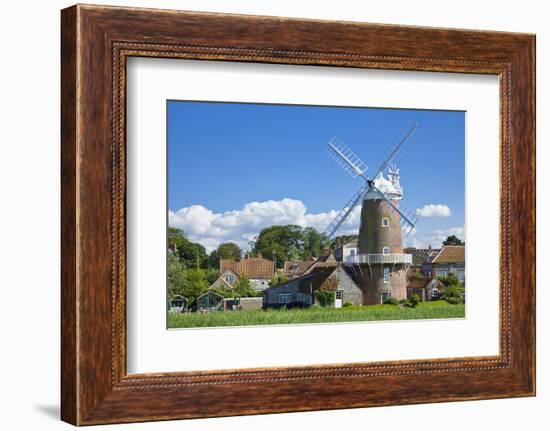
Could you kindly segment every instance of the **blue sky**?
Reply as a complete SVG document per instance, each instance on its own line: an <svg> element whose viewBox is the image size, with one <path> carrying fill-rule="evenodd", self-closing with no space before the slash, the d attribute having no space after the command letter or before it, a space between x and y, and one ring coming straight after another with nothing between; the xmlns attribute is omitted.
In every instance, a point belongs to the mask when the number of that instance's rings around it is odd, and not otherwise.
<svg viewBox="0 0 550 431"><path fill-rule="evenodd" d="M167 105L168 125L168 194L171 225L183 228L191 239L202 243L210 250L220 243L231 240L243 246L265 225L293 222L313 226L321 231L334 214L343 207L361 184L360 179L351 177L326 153L326 143L336 135L370 167L366 174L374 175L387 152L415 121L420 126L397 157L405 196L402 206L426 216L418 219L416 232L404 241L409 245L438 247L442 237L452 232L464 238L465 139L464 134L465 112L448 111L255 104L169 101ZM349 233L358 228L358 213L342 229L342 233ZM428 205L446 205L451 213L439 207L424 207Z"/></svg>

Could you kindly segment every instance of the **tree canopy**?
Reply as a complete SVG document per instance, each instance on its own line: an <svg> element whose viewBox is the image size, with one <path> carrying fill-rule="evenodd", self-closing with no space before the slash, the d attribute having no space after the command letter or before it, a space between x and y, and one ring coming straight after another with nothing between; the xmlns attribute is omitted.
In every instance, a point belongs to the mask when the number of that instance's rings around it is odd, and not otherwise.
<svg viewBox="0 0 550 431"><path fill-rule="evenodd" d="M181 262L185 268L207 268L209 265L209 260L205 248L200 244L192 242L186 237L184 231L178 228L168 227L168 241L170 245L175 245L177 249L177 253Z"/></svg>
<svg viewBox="0 0 550 431"><path fill-rule="evenodd" d="M264 258L275 258L277 267L281 268L285 260L298 259L309 259L314 256L316 257L321 255L323 251L330 243L324 235L320 234L313 228L303 228L297 225L275 225L261 230L258 236L252 245L252 250L255 255L261 254Z"/></svg>
<svg viewBox="0 0 550 431"><path fill-rule="evenodd" d="M219 268L219 263L221 259L227 259L240 260L242 256L242 252L240 247L236 244L232 242L227 242L219 245L219 247L210 254L210 264L212 268Z"/></svg>
<svg viewBox="0 0 550 431"><path fill-rule="evenodd" d="M449 235L446 240L444 240L442 244L445 246L451 245L452 246L464 246L465 244L464 242L455 235Z"/></svg>

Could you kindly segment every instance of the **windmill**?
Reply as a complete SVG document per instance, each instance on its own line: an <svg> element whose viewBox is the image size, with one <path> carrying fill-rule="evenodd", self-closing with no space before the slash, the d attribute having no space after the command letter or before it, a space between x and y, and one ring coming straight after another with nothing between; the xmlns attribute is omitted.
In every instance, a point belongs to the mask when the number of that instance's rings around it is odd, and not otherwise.
<svg viewBox="0 0 550 431"><path fill-rule="evenodd" d="M390 297L406 298L406 267L412 263L412 255L403 253L402 233L409 234L415 227L416 217L399 207L403 197L403 190L400 184L399 169L393 162L404 144L411 136L418 126L414 124L390 151L387 157L379 167L375 175L371 177L366 174L368 167L353 151L337 138L332 138L327 145L327 150L334 160L352 177L364 180L352 197L328 226L325 233L328 238L332 238L341 226L346 222L357 207L361 204L361 218L358 241L358 254L348 257L346 263L357 267L359 276L362 280L366 294L365 304L379 303Z"/></svg>

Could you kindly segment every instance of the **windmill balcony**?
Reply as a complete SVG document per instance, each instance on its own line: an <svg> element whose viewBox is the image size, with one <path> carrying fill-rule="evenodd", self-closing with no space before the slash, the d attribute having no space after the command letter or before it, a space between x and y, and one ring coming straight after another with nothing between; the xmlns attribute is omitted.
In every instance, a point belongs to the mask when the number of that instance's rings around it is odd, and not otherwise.
<svg viewBox="0 0 550 431"><path fill-rule="evenodd" d="M385 264L383 263L392 264L412 264L412 254L358 254L353 256L349 256L345 259L347 264Z"/></svg>

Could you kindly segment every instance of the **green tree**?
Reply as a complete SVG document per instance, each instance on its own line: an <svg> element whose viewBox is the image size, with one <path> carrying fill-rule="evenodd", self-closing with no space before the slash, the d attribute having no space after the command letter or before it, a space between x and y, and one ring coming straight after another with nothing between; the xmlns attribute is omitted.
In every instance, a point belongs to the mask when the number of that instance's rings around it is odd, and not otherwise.
<svg viewBox="0 0 550 431"><path fill-rule="evenodd" d="M204 247L200 244L191 242L186 237L185 239L180 247L178 247L178 253L180 260L185 266L187 268L207 268L209 265L209 261L208 256Z"/></svg>
<svg viewBox="0 0 550 431"><path fill-rule="evenodd" d="M311 259L313 257L319 257L324 253L325 249L330 247L330 242L325 234L320 234L317 230L311 227L303 229L303 248L301 258L305 260Z"/></svg>
<svg viewBox="0 0 550 431"><path fill-rule="evenodd" d="M172 253L168 253L168 266L167 270L168 290L169 297L176 295L184 295L187 284L188 284L186 276L184 267L179 260L176 254Z"/></svg>
<svg viewBox="0 0 550 431"><path fill-rule="evenodd" d="M214 269L213 268L204 270L205 272L205 276L209 285L211 285L219 277L220 273L218 269Z"/></svg>
<svg viewBox="0 0 550 431"><path fill-rule="evenodd" d="M452 304L462 303L464 300L464 289L457 276L453 273L449 273L447 277L437 277L439 281L441 281L445 287L442 297L448 302Z"/></svg>
<svg viewBox="0 0 550 431"><path fill-rule="evenodd" d="M464 288L459 285L452 285L445 288L442 297L448 302L452 304L456 304L464 302Z"/></svg>
<svg viewBox="0 0 550 431"><path fill-rule="evenodd" d="M180 262L187 268L209 268L209 260L205 248L200 244L191 242L186 236L183 230L178 228L170 227L168 229L168 241L169 245L176 245Z"/></svg>
<svg viewBox="0 0 550 431"><path fill-rule="evenodd" d="M189 300L189 304L195 303L197 297L204 293L208 290L209 285L205 275L205 271L199 268L195 268L191 269L186 269L185 274L187 282L184 291L183 295Z"/></svg>
<svg viewBox="0 0 550 431"><path fill-rule="evenodd" d="M437 278L447 289L447 287L456 286L461 286L460 280L458 278L455 273L450 273L446 276L438 276Z"/></svg>
<svg viewBox="0 0 550 431"><path fill-rule="evenodd" d="M454 246L463 246L466 244L455 235L449 235L446 240L444 240L442 244L445 246L449 245Z"/></svg>
<svg viewBox="0 0 550 431"><path fill-rule="evenodd" d="M249 280L246 276L242 276L239 280L235 285L234 292L234 297L253 297L260 296L263 294L260 292L255 290Z"/></svg>
<svg viewBox="0 0 550 431"><path fill-rule="evenodd" d="M335 291L331 290L318 289L315 293L320 305L323 307L328 307L333 305L335 301Z"/></svg>
<svg viewBox="0 0 550 431"><path fill-rule="evenodd" d="M277 271L273 276L270 281L269 285L270 287L285 283L289 280L288 279L284 274L285 273L279 272Z"/></svg>
<svg viewBox="0 0 550 431"><path fill-rule="evenodd" d="M303 232L301 227L297 225L287 225L283 226L272 226L261 230L259 235L254 243L253 251L256 255L260 254L267 258L275 257L277 267L282 268L285 260L294 259L299 259L302 255L304 240Z"/></svg>
<svg viewBox="0 0 550 431"><path fill-rule="evenodd" d="M213 268L219 268L219 263L221 259L225 259L240 260L242 255L242 251L238 245L232 242L223 243L215 250L210 254L210 266Z"/></svg>

